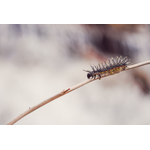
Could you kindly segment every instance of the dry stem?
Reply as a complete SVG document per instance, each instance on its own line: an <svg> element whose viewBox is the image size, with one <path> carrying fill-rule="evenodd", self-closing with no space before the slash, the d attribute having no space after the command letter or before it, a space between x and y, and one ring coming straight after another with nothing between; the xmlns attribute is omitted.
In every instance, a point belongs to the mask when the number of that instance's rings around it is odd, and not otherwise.
<svg viewBox="0 0 150 150"><path fill-rule="evenodd" d="M21 114L10 122L9 121L8 125L12 125L18 121L25 116L37 109L50 102L70 92L82 86L95 80L99 79L99 77L95 78L97 79L93 79L87 80L72 87L62 91L62 92L59 93L46 100L45 100L42 102L34 106L23 113ZM150 61L147 61L133 65L128 66L125 70L127 70L139 67L145 65L150 64ZM104 75L106 76L102 76L105 77L110 75Z"/></svg>

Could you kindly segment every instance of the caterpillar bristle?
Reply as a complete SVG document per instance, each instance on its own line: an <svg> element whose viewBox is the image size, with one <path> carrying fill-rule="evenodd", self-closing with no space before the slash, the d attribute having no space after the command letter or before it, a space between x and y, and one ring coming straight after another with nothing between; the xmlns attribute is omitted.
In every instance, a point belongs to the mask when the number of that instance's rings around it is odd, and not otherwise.
<svg viewBox="0 0 150 150"><path fill-rule="evenodd" d="M87 72L91 72L92 71L84 70L83 68L83 71Z"/></svg>
<svg viewBox="0 0 150 150"><path fill-rule="evenodd" d="M118 60L118 63L121 64L122 56L120 56Z"/></svg>

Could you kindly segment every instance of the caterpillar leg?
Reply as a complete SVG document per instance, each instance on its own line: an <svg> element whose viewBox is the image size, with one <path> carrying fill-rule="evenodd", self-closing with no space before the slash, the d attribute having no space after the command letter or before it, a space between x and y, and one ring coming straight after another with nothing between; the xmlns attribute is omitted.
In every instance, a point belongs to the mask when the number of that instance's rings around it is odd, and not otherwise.
<svg viewBox="0 0 150 150"><path fill-rule="evenodd" d="M101 79L101 75L99 73L98 77L99 75L99 81Z"/></svg>
<svg viewBox="0 0 150 150"><path fill-rule="evenodd" d="M96 75L93 76L95 80L96 76Z"/></svg>

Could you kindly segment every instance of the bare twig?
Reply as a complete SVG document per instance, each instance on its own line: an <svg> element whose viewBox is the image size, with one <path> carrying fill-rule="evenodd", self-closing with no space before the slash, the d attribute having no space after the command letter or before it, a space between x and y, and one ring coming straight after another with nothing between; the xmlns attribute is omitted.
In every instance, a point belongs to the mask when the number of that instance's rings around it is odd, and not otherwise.
<svg viewBox="0 0 150 150"><path fill-rule="evenodd" d="M143 66L144 65L150 64L150 60L148 61L147 61L140 63L128 66L126 69L127 70L132 69Z"/></svg>
<svg viewBox="0 0 150 150"><path fill-rule="evenodd" d="M99 79L99 77L95 78L97 79L90 79L76 85L72 87L62 91L62 92L59 93L46 100L45 100L42 102L36 105L31 108L28 109L28 110L21 114L10 122L9 121L8 125L12 125L18 121L25 116L39 108L52 101L72 91L80 87L93 81ZM139 67L145 65L150 64L150 61L147 61L133 65L128 66L125 70L127 70ZM105 75L103 76L102 77L102 78L108 76L110 75Z"/></svg>

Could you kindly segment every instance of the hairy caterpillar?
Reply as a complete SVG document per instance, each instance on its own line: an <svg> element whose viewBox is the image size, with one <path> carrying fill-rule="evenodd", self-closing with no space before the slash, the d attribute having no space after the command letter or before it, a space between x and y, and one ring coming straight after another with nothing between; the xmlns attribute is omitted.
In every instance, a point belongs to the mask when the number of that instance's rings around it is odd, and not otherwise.
<svg viewBox="0 0 150 150"><path fill-rule="evenodd" d="M84 70L84 71L88 72L87 77L88 79L93 78L95 79L97 75L98 76L99 76L100 79L103 75L106 75L118 73L123 70L125 70L126 67L130 64L132 64L128 61L130 60L126 57L122 58L122 56L118 57L118 56L115 58L107 59L109 60L102 62L104 63L99 63L98 66L92 66L91 65L92 71Z"/></svg>

